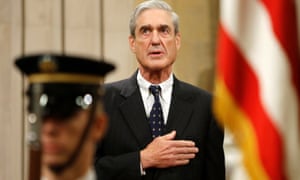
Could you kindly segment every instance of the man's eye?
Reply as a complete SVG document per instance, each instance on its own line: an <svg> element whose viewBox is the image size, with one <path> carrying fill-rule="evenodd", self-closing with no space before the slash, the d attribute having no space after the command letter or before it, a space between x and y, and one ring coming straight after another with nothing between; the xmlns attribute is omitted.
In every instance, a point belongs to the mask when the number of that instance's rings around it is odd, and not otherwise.
<svg viewBox="0 0 300 180"><path fill-rule="evenodd" d="M170 29L166 27L165 28L161 28L160 32L161 31L164 35L166 35L170 34Z"/></svg>
<svg viewBox="0 0 300 180"><path fill-rule="evenodd" d="M163 30L162 28L162 32L167 33L169 33L169 29L168 28L164 28Z"/></svg>
<svg viewBox="0 0 300 180"><path fill-rule="evenodd" d="M150 29L144 28L146 29L143 29L141 30L142 34L149 34L150 33Z"/></svg>

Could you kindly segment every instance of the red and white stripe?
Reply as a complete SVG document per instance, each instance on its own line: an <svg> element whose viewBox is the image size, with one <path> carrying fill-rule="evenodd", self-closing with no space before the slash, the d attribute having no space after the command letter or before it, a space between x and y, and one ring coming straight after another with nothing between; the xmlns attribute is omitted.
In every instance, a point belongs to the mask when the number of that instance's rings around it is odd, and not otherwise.
<svg viewBox="0 0 300 180"><path fill-rule="evenodd" d="M300 178L300 121L300 61L296 20L295 1L291 0L221 0L221 15L219 35L218 60L216 84L216 97L214 103L214 109L219 120L233 132L238 143L241 147L244 154L245 163L252 179L264 179L279 180L286 179L295 180Z"/></svg>

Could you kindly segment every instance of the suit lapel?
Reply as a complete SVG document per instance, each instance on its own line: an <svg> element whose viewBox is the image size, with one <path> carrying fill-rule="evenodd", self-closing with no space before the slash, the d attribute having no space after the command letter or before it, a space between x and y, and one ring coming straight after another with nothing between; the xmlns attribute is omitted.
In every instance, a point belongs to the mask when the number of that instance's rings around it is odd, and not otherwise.
<svg viewBox="0 0 300 180"><path fill-rule="evenodd" d="M146 146L145 142L149 142L152 140L151 135L150 129L148 123L144 107L140 93L139 89L136 82L136 74L129 79L129 83L124 86L121 92L121 96L125 97L125 99L120 106L120 109L123 116L129 127L137 139L139 143L142 146Z"/></svg>
<svg viewBox="0 0 300 180"><path fill-rule="evenodd" d="M174 79L174 84L173 88L172 97L168 119L166 128L168 133L169 132L176 129L177 133L177 136L182 136L183 133L189 123L191 119L190 117L191 117L193 111L193 107L191 101L193 97L190 93L185 92L185 90L181 83L175 77Z"/></svg>
<svg viewBox="0 0 300 180"><path fill-rule="evenodd" d="M120 109L123 116L129 127L133 133L140 145L144 146L152 140L151 133L147 119L144 107L139 89L136 80L136 74L134 74L129 80L122 88L121 94L125 99L120 105ZM187 93L181 82L174 78L174 84L173 88L171 104L166 127L167 132L170 132L172 130L177 130L177 136L181 136L189 123L193 111L193 107L191 102L193 98L191 94Z"/></svg>

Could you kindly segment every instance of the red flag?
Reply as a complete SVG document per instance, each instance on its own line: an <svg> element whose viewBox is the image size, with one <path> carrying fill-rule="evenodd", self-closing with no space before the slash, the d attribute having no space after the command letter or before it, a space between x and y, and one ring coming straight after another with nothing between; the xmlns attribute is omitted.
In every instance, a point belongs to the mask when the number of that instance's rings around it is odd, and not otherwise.
<svg viewBox="0 0 300 180"><path fill-rule="evenodd" d="M214 110L219 121L232 132L243 154L244 164L251 179L259 179L282 180L286 179L293 180L299 179L300 175L300 132L300 60L296 18L296 2L292 0L221 0L221 16L219 32L216 82L215 87Z"/></svg>

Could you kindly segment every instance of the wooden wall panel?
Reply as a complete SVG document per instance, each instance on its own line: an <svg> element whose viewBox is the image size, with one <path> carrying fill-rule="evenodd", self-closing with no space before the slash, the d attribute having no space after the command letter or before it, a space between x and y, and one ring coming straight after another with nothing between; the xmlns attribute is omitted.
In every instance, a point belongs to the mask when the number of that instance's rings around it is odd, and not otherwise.
<svg viewBox="0 0 300 180"><path fill-rule="evenodd" d="M24 109L26 105L26 99L23 95L26 88L26 83L20 73L13 65L15 58L23 54L30 54L44 52L53 52L60 53L64 51L66 53L97 57L101 56L100 49L101 45L100 40L100 8L99 0L65 0L65 6L62 5L63 0L0 0L0 79L1 83L0 90L0 100L1 104L0 113L0 139L1 143L0 148L0 179L6 180L11 179L27 179L27 153L25 143L26 130L27 128L25 121L26 113ZM117 66L125 66L124 70L115 71L113 80L125 77L119 73L133 72L135 66L132 60L127 43L128 31L128 27L125 22L124 18L129 17L129 12L131 9L132 0L124 1L120 3L116 0L103 0L103 8L107 8L104 13L105 29L103 26L103 30L108 32L102 32L105 37L103 42L105 47L103 55L107 56L107 59L112 59ZM22 3L24 3L25 16L22 16ZM24 31L22 31L22 21L23 17L25 21ZM133 70L129 70L131 66Z"/></svg>
<svg viewBox="0 0 300 180"><path fill-rule="evenodd" d="M22 125L22 110L21 79L13 65L13 61L17 53L20 53L20 1L16 0L6 1L8 0L0 0L0 80L1 84L0 89L0 140L0 179L6 180L11 179L22 179L22 155L23 147L22 134L23 130Z"/></svg>
<svg viewBox="0 0 300 180"><path fill-rule="evenodd" d="M213 84L213 79L215 60L215 56L216 26L218 18L217 14L214 13L218 11L218 7L214 0L206 1L207 0L193 1L176 1L172 1L175 10L177 11L180 17L180 29L182 36L182 44L177 61L175 64L174 69L177 75L181 78L190 83L208 90L212 92Z"/></svg>
<svg viewBox="0 0 300 180"><path fill-rule="evenodd" d="M134 55L130 50L128 42L129 32L129 19L134 6L134 0L128 0L124 1L116 0L106 0L104 3L105 10L104 12L105 16L104 23L105 25L104 30L105 38L104 42L105 46L104 48L105 52L104 56L116 65L117 69L112 73L107 76L106 81L113 81L126 78L132 75L136 68L137 67L136 62Z"/></svg>
<svg viewBox="0 0 300 180"><path fill-rule="evenodd" d="M100 45L99 41L100 37L100 25L99 8L100 10L99 0L65 0L65 38L66 46L65 46L67 54L76 54L86 56L91 56L100 57Z"/></svg>
<svg viewBox="0 0 300 180"><path fill-rule="evenodd" d="M61 0L25 0L25 54L29 54L43 52L60 52L61 50Z"/></svg>

